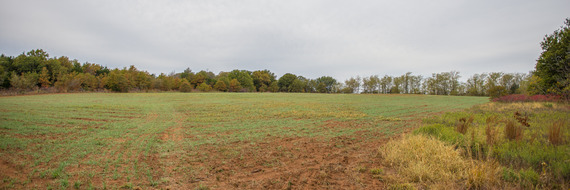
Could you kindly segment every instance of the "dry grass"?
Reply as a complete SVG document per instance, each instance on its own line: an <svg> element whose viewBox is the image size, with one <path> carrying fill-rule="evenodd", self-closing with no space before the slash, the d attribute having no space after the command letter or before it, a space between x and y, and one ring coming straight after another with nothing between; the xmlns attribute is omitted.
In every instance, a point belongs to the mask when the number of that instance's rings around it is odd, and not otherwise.
<svg viewBox="0 0 570 190"><path fill-rule="evenodd" d="M517 111L514 114L514 118L521 124L524 126L529 127L530 127L528 116L529 115L525 114L524 115Z"/></svg>
<svg viewBox="0 0 570 190"><path fill-rule="evenodd" d="M496 124L497 126L497 117L495 116L489 116L486 121L487 125L485 129L486 139L487 144L489 145L493 145L497 143L498 141L498 130Z"/></svg>
<svg viewBox="0 0 570 190"><path fill-rule="evenodd" d="M564 122L562 121L556 121L558 122L554 122L548 129L548 139L552 145L559 145L564 143L563 135L563 131L562 131L564 124Z"/></svg>
<svg viewBox="0 0 570 190"><path fill-rule="evenodd" d="M453 181L461 177L460 173L465 167L466 163L461 156L461 152L433 138L422 136L424 135L415 135L413 136L407 136L398 141L397 140L391 141L383 147L381 151L386 161L397 168L400 174L412 182L440 182L449 180Z"/></svg>
<svg viewBox="0 0 570 190"><path fill-rule="evenodd" d="M499 163L491 161L478 161L472 160L469 164L465 171L466 171L466 175L467 179L465 185L471 189L475 188L476 189L493 189L500 186L502 182L500 176L502 171L502 167L500 167Z"/></svg>
<svg viewBox="0 0 570 190"><path fill-rule="evenodd" d="M546 106L544 103L540 102L531 102L509 103L505 103L491 102L489 103L476 106L478 107L478 108L483 110L492 111L503 112L511 110L522 110L529 111L527 110L546 109L565 109L565 105L555 104L550 104L550 106Z"/></svg>
<svg viewBox="0 0 570 190"><path fill-rule="evenodd" d="M510 120L507 120L506 122L505 131L505 135L506 139L511 140L521 140L523 137L523 130L521 126L517 125L514 121Z"/></svg>
<svg viewBox="0 0 570 190"><path fill-rule="evenodd" d="M474 119L474 117L472 116L468 118L460 118L460 119L457 125L456 129L459 133L463 134L467 134L466 133L469 127L472 123Z"/></svg>
<svg viewBox="0 0 570 190"><path fill-rule="evenodd" d="M420 135L404 136L401 140L391 141L380 149L383 157L390 165L398 171L398 175L407 182L412 182L417 183L421 186L426 186L437 189L440 187L471 188L492 188L501 186L500 173L502 170L498 163L487 161L476 161L462 157L463 154L457 149L431 137Z"/></svg>

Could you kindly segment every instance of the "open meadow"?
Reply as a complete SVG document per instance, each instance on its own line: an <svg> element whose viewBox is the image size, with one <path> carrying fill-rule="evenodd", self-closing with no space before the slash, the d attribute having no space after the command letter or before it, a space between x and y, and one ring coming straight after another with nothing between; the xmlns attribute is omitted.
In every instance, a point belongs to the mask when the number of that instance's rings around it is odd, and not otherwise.
<svg viewBox="0 0 570 190"><path fill-rule="evenodd" d="M431 96L423 95L374 95L251 93L80 93L27 96L0 97L0 188L17 189L115 189L119 188L132 189L227 189L236 188L245 189L280 188L306 189L317 188L369 188L382 187L384 182L377 177L383 167L379 148L391 138L420 126L423 119L451 111L461 110L488 102L488 97Z"/></svg>

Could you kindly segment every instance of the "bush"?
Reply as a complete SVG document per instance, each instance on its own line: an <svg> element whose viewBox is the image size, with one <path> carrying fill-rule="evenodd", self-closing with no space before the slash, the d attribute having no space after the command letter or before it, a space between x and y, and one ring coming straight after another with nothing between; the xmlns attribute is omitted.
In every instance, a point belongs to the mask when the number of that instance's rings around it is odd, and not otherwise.
<svg viewBox="0 0 570 190"><path fill-rule="evenodd" d="M183 79L181 83L179 88L180 90L180 92L190 92L192 91L192 87L190 83L185 79Z"/></svg>
<svg viewBox="0 0 570 190"><path fill-rule="evenodd" d="M201 83L197 88L201 91L203 92L207 92L213 89L212 88L210 85L209 85L205 83Z"/></svg>

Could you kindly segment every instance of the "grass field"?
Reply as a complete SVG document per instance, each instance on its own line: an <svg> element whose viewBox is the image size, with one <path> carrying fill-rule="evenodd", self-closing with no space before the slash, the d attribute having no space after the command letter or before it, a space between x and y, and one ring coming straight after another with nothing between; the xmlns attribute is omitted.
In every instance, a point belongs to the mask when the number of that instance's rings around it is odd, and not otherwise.
<svg viewBox="0 0 570 190"><path fill-rule="evenodd" d="M292 188L371 188L383 184L377 178L380 162L378 147L392 137L420 126L423 118L448 111L464 109L487 102L489 98L481 97L423 96L417 95L377 95L234 93L90 93L86 94L61 94L8 97L0 97L0 188L33 189L81 189L152 188L165 189Z"/></svg>

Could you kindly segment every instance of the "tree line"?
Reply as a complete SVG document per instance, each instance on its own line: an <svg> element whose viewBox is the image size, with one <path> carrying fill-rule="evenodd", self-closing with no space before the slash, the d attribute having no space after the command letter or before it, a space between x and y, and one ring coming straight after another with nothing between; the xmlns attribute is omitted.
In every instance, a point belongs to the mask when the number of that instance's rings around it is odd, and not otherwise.
<svg viewBox="0 0 570 190"><path fill-rule="evenodd" d="M118 92L141 91L173 91L190 92L197 91L206 92L210 91L231 92L306 92L335 93L338 83L334 78L327 76L311 79L288 73L279 78L269 70L250 71L246 70L233 70L229 72L221 72L217 74L207 71L194 72L189 68L179 73L164 74L156 75L137 69L134 65L120 69L116 68L112 69L98 64L86 62L82 64L78 60L65 57L49 57L48 53L41 49L36 49L15 57L11 56L0 55L0 89L4 90L25 91L31 91L38 90L64 92L83 91L111 91Z"/></svg>
<svg viewBox="0 0 570 190"><path fill-rule="evenodd" d="M460 76L458 71L435 73L428 77L413 74L409 72L399 76L392 76L386 75L382 77L375 75L367 77L352 77L341 83L331 76L323 76L315 79L311 79L290 73L285 74L279 78L269 70L250 71L246 70L233 70L229 72L221 72L217 74L207 71L194 72L189 68L179 73L164 74L156 75L137 69L134 65L120 69L116 68L112 69L98 64L86 62L82 64L77 60L66 57L49 57L48 53L41 49L36 49L15 57L11 56L0 55L0 88L19 91L50 90L60 92L85 91L103 91L107 90L118 92L141 91L173 91L190 92L197 91L206 92L210 91L229 92L294 92L317 93L359 93L392 94L418 94L486 96L497 94L507 94L526 93L530 75L519 73L503 73L499 72L478 74L473 75L465 82L459 82Z"/></svg>
<svg viewBox="0 0 570 190"><path fill-rule="evenodd" d="M79 91L111 91L118 92L141 91L173 91L190 92L197 91L206 92L210 91L229 92L294 92L317 93L360 93L383 94L416 94L484 96L497 97L510 94L555 94L560 95L566 100L570 99L570 19L567 18L564 25L550 35L546 35L541 43L542 52L539 57L534 70L528 74L495 72L471 75L465 82L459 81L461 74L457 71L434 73L430 76L414 75L410 72L397 76L386 75L381 77L377 75L364 77L356 76L341 82L329 76L323 76L315 79L311 79L290 73L285 74L279 78L269 70L250 71L246 70L233 70L229 72L221 72L217 74L207 71L194 72L189 68L180 73L162 74L157 76L137 69L134 65L120 69L116 68L112 69L98 64L86 62L82 64L77 60L63 56L50 58L48 53L41 49L32 50L15 57L11 56L0 55L0 90L25 91L37 90L62 92Z"/></svg>

